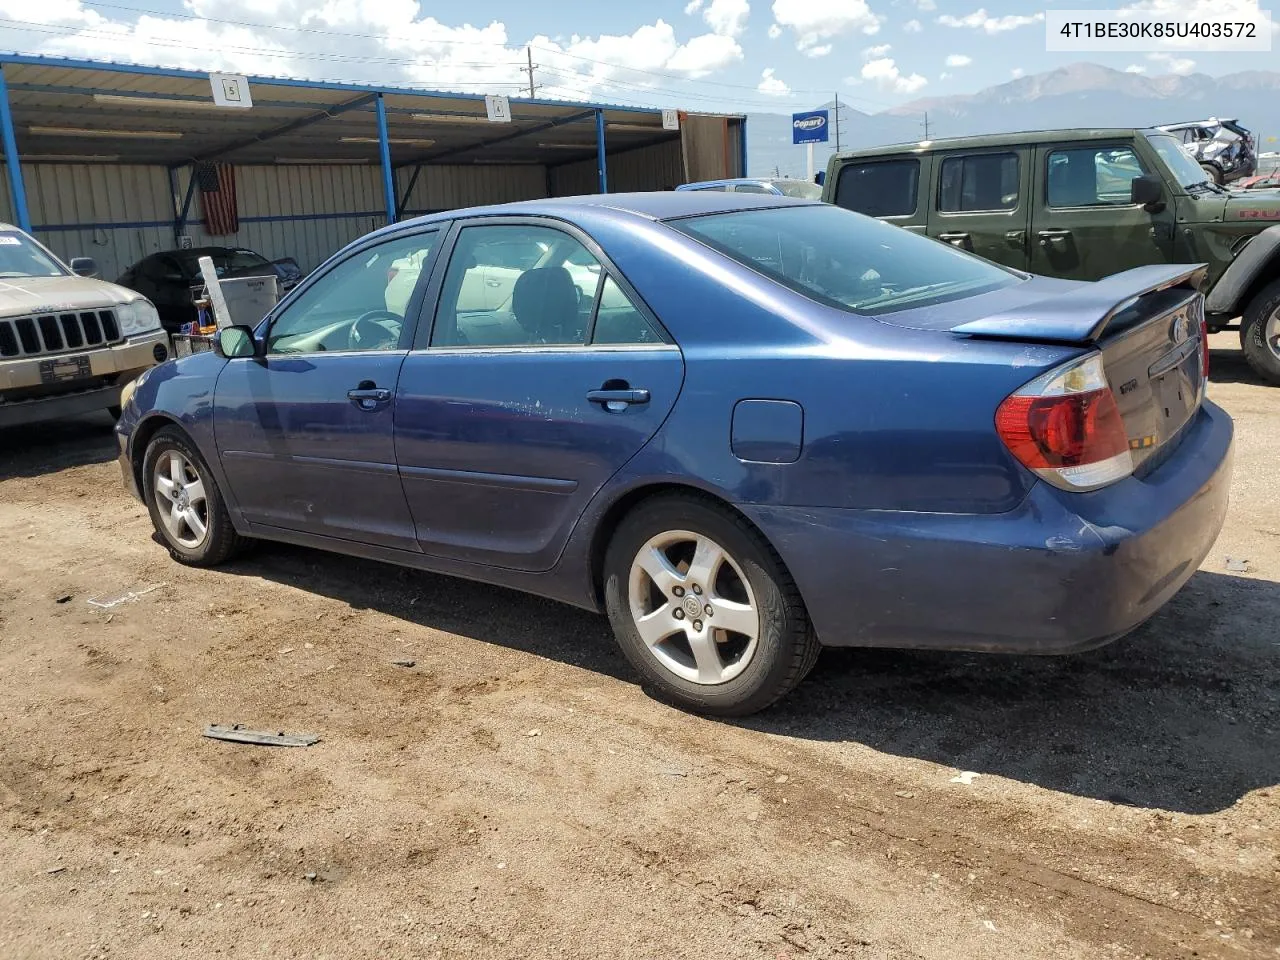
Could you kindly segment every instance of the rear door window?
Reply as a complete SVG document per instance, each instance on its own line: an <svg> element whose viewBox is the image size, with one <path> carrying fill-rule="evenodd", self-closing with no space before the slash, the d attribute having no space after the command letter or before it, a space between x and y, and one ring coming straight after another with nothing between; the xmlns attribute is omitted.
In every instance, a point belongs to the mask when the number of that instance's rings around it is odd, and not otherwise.
<svg viewBox="0 0 1280 960"><path fill-rule="evenodd" d="M888 217L909 216L916 213L921 164L914 157L906 159L862 161L845 164L840 169L835 201L838 206L873 217Z"/></svg>
<svg viewBox="0 0 1280 960"><path fill-rule="evenodd" d="M1011 210L1016 208L1018 203L1019 163L1017 153L1004 153L946 157L942 163L939 184L938 209L943 212L977 212Z"/></svg>

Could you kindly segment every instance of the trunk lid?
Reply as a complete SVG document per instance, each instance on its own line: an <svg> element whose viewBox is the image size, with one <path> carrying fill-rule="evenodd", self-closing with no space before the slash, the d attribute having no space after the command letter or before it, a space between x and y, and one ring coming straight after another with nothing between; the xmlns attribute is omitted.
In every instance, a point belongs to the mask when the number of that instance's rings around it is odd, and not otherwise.
<svg viewBox="0 0 1280 960"><path fill-rule="evenodd" d="M1108 382L1123 419L1136 474L1147 473L1175 448L1183 429L1202 404L1206 381L1204 373L1204 300L1198 289L1204 280L1204 266L1144 266L999 314L956 326L952 334L985 339L1077 345L1101 351Z"/></svg>

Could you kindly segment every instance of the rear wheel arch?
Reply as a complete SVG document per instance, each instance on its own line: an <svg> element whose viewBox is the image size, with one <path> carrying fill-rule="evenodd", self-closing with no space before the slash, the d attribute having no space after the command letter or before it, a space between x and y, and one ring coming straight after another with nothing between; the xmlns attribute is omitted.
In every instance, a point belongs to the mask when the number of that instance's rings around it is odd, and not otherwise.
<svg viewBox="0 0 1280 960"><path fill-rule="evenodd" d="M783 569L790 575L790 570L774 545L753 521L724 497L700 487L684 483L670 482L656 482L642 485L627 491L610 504L595 527L591 540L589 556L592 596L603 608L604 594L605 558L614 535L623 520L643 503L658 497L682 497L722 510L744 525L767 546Z"/></svg>

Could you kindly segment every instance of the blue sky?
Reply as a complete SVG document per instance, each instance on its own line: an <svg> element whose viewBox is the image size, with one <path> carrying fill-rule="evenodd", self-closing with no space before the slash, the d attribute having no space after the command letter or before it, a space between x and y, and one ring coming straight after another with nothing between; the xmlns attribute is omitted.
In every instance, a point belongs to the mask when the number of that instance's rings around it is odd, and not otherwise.
<svg viewBox="0 0 1280 960"><path fill-rule="evenodd" d="M873 112L923 97L964 93L1084 59L1149 75L1200 72L1211 74L1280 67L1280 43L1274 53L1224 54L1181 49L1161 53L1089 54L1046 53L1042 7L1003 0L662 0L642 5L579 0L532 4L524 0L474 0L467 4L418 3L413 0L120 0L110 4L81 0L0 0L0 49L256 73L388 83L516 94L524 82L525 47L532 46L540 95L702 110L789 112L828 100L837 92L855 108ZM1047 4L1068 9L1142 7L1169 14L1257 9L1258 0L1069 0Z"/></svg>

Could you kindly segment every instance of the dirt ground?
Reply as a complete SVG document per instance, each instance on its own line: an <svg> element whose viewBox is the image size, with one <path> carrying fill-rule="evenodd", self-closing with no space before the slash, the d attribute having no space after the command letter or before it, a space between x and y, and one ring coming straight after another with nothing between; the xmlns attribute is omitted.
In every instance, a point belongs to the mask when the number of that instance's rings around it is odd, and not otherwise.
<svg viewBox="0 0 1280 960"><path fill-rule="evenodd" d="M829 650L809 680L779 708L740 724L702 720L660 705L639 688L600 618L505 591L300 549L273 546L219 572L182 569L153 541L146 513L121 490L106 417L0 433L0 957L608 958L613 959L1280 957L1280 390L1259 386L1222 334L1210 394L1236 417L1238 444L1233 502L1222 538L1186 589L1140 633L1098 652L1058 659ZM232 745L200 736L209 722L316 733L322 741L304 750ZM91 605L133 590L141 595L109 609ZM1248 560L1248 572L1227 572L1226 557Z"/></svg>

